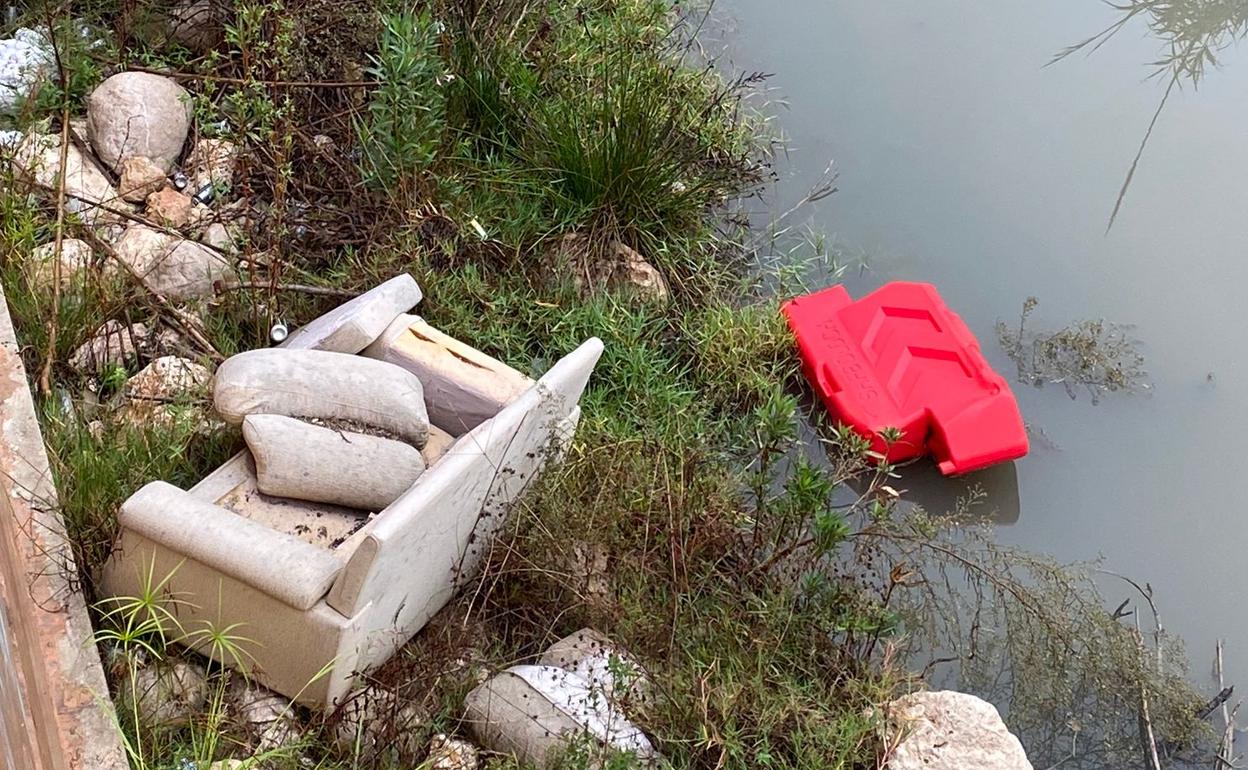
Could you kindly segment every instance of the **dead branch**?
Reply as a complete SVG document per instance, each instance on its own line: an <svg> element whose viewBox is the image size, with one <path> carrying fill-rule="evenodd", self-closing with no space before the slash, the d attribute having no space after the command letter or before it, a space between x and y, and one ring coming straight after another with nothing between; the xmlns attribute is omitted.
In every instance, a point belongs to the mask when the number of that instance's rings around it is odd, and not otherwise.
<svg viewBox="0 0 1248 770"><path fill-rule="evenodd" d="M48 341L47 350L39 377L39 390L46 397L51 391L51 370L55 359L60 305L62 268L61 259L64 236L64 219L69 140L69 109L67 105L62 108L59 159L60 174L57 181L56 200L55 238L52 260L52 307L48 323ZM63 84L64 76L63 71L61 75Z"/></svg>
<svg viewBox="0 0 1248 770"><path fill-rule="evenodd" d="M356 297L356 292L348 290L302 284L273 284L258 282L251 282L229 283L222 281L217 281L214 285L214 291L218 294L228 291L251 290L282 291L340 298L352 298Z"/></svg>
<svg viewBox="0 0 1248 770"><path fill-rule="evenodd" d="M1139 715L1141 727L1140 736L1147 766L1153 770L1162 770L1158 752L1155 734L1151 718L1146 685L1142 680L1140 687L1140 711ZM1147 653L1144 644L1137 614L1134 634L1141 662L1145 659Z"/></svg>
<svg viewBox="0 0 1248 770"><path fill-rule="evenodd" d="M179 327L215 362L223 361L224 357L207 338L198 320L189 314L175 306L172 302L156 289L130 264L119 257L112 247L88 228L85 234L94 247L123 267L173 321Z"/></svg>

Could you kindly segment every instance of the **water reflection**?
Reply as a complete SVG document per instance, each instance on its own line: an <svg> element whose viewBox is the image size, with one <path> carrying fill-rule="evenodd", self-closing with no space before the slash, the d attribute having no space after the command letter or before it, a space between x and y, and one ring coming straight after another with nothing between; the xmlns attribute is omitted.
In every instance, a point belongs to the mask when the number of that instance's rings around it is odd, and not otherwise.
<svg viewBox="0 0 1248 770"><path fill-rule="evenodd" d="M917 508L934 517L941 518L957 517L963 522L970 524L991 524L1007 526L1016 524L1020 520L1021 506L1017 468L1014 462L1003 463L962 476L944 477L930 458L922 458L895 470L897 477L889 484L900 493L899 510L905 513ZM847 484L857 497L868 492L869 479L851 479Z"/></svg>
<svg viewBox="0 0 1248 770"><path fill-rule="evenodd" d="M1113 226L1154 129L1175 88L1186 81L1196 88L1209 67L1219 67L1221 53L1248 35L1248 0L1128 0L1121 4L1110 3L1120 14L1116 21L1096 34L1060 51L1050 63L1054 63L1076 52L1095 52L1135 19L1145 20L1151 33L1162 41L1163 46L1150 77L1167 80L1167 85L1142 138L1118 194L1106 230Z"/></svg>
<svg viewBox="0 0 1248 770"><path fill-rule="evenodd" d="M935 516L958 515L964 520L975 523L991 523L999 525L1013 525L1019 521L1021 509L1017 469L1014 462L1003 463L972 473L952 478L943 476L933 461L923 459L898 470L900 477L894 485L902 494L903 505L920 507L929 514Z"/></svg>

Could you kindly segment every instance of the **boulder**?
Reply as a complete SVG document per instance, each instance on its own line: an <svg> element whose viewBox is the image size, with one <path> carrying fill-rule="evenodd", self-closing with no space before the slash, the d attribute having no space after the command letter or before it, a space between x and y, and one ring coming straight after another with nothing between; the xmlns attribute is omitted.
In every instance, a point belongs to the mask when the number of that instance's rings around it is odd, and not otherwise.
<svg viewBox="0 0 1248 770"><path fill-rule="evenodd" d="M174 356L163 356L154 360L128 380L126 387L127 396L133 399L168 402L192 393L208 384L211 379L211 373L206 367L191 360Z"/></svg>
<svg viewBox="0 0 1248 770"><path fill-rule="evenodd" d="M381 755L392 754L401 760L413 760L423 746L420 728L428 722L428 715L416 704L402 702L391 690L370 686L354 693L342 704L332 724L332 734L336 748L341 752L371 764Z"/></svg>
<svg viewBox="0 0 1248 770"><path fill-rule="evenodd" d="M631 295L648 302L665 303L670 299L670 289L662 274L638 252L620 241L612 241L603 249L596 249L586 235L579 233L570 233L563 236L552 249L547 259L548 267L557 276L569 270L573 285L583 297L601 290Z"/></svg>
<svg viewBox="0 0 1248 770"><path fill-rule="evenodd" d="M423 766L429 770L476 770L480 762L479 753L477 747L467 741L442 734L436 734L430 742L428 758Z"/></svg>
<svg viewBox="0 0 1248 770"><path fill-rule="evenodd" d="M196 241L177 239L154 268L145 275L148 284L156 291L171 299L182 299L213 296L215 283L226 278L231 272L229 265L213 250Z"/></svg>
<svg viewBox="0 0 1248 770"><path fill-rule="evenodd" d="M140 275L145 276L157 267L161 259L178 239L177 235L139 224L133 224L127 227L113 245L113 250L116 257Z"/></svg>
<svg viewBox="0 0 1248 770"><path fill-rule="evenodd" d="M203 407L190 401L200 391L206 388L212 378L208 368L191 360L175 356L163 356L154 360L127 381L124 390L127 400L119 419L139 427L152 425L163 427L189 422L198 430L206 430L209 426Z"/></svg>
<svg viewBox="0 0 1248 770"><path fill-rule="evenodd" d="M190 126L192 107L188 92L169 78L145 72L122 72L109 77L87 97L87 125L88 137L99 158L117 173L121 172L121 163L125 158L137 155L149 158L167 173L180 156Z"/></svg>
<svg viewBox="0 0 1248 770"><path fill-rule="evenodd" d="M195 193L206 187L212 187L215 197L225 194L232 188L239 156L239 146L230 140L217 138L204 138L197 141L188 156L185 165L191 180L190 190Z"/></svg>
<svg viewBox="0 0 1248 770"><path fill-rule="evenodd" d="M886 770L1034 770L1019 741L1008 729L994 706L972 695L950 691L914 693L895 700L885 708L890 734L887 745L896 745L886 759Z"/></svg>
<svg viewBox="0 0 1248 770"><path fill-rule="evenodd" d="M584 679L564 669L549 666L519 665L503 671L472 690L465 699L465 719L479 742L492 751L512 755L543 768L574 740L587 740L590 744L633 753L643 760L655 758L656 753L647 736Z"/></svg>
<svg viewBox="0 0 1248 770"><path fill-rule="evenodd" d="M140 665L126 670L117 687L117 698L121 708L127 712L137 712L140 724L147 728L184 726L205 707L208 694L208 686L205 672L201 668L190 663L180 661L170 664L163 662Z"/></svg>
<svg viewBox="0 0 1248 770"><path fill-rule="evenodd" d="M406 491L425 468L419 450L403 442L346 430L335 430L281 415L253 414L243 418L243 435L255 461L258 489L266 495L333 504L370 511L381 511Z"/></svg>
<svg viewBox="0 0 1248 770"><path fill-rule="evenodd" d="M47 39L42 33L28 28L18 28L12 38L0 40L0 114L15 114L24 101L54 68L54 55Z"/></svg>
<svg viewBox="0 0 1248 770"><path fill-rule="evenodd" d="M228 264L214 251L200 243L169 234L144 225L134 224L127 228L114 247L116 256L144 279L151 288L171 299L180 299L212 295L214 283L226 277L230 271Z"/></svg>
<svg viewBox="0 0 1248 770"><path fill-rule="evenodd" d="M248 736L251 747L256 753L271 752L302 740L304 733L294 711L294 705L286 698L261 686L236 679L231 684L227 692L227 698L229 710Z"/></svg>
<svg viewBox="0 0 1248 770"><path fill-rule="evenodd" d="M203 231L199 237L200 242L216 250L230 254L237 252L237 246L226 225L220 222L211 222Z"/></svg>
<svg viewBox="0 0 1248 770"><path fill-rule="evenodd" d="M71 355L68 364L76 371L82 374L101 375L107 368L124 366L136 356L138 342L147 336L147 328L141 322L128 327L116 320L109 320L104 323L89 340L78 347Z"/></svg>
<svg viewBox="0 0 1248 770"><path fill-rule="evenodd" d="M79 216L88 225L106 224L120 220L117 211L128 212L133 208L120 200L117 191L103 172L72 144L67 148L65 181L66 211ZM13 167L18 180L36 188L43 197L55 199L61 174L60 157L60 134L32 134L25 137L16 148L12 158Z"/></svg>
<svg viewBox="0 0 1248 770"><path fill-rule="evenodd" d="M422 294L417 282L409 274L401 274L346 302L295 331L283 342L282 347L289 349L314 349L357 354L379 337L396 317L410 309L420 302Z"/></svg>
<svg viewBox="0 0 1248 770"><path fill-rule="evenodd" d="M149 158L142 156L132 156L121 160L120 180L118 189L123 199L135 203L142 203L152 194L159 191L167 182L167 175L160 166Z"/></svg>
<svg viewBox="0 0 1248 770"><path fill-rule="evenodd" d="M178 238L157 264L145 277L150 286L172 300L184 300L191 297L211 297L215 283L230 275L231 269L218 253L197 241L189 241Z"/></svg>
<svg viewBox="0 0 1248 770"><path fill-rule="evenodd" d="M205 54L217 49L225 42L225 11L219 0L179 0L167 11L167 28L170 39L196 53Z"/></svg>
<svg viewBox="0 0 1248 770"><path fill-rule="evenodd" d="M229 423L240 424L248 414L274 414L331 421L349 421L386 432L418 447L426 442L429 425L421 382L417 377L394 365L344 353L315 350L291 350L272 348L240 353L225 361L217 372L214 401L218 413Z"/></svg>
<svg viewBox="0 0 1248 770"><path fill-rule="evenodd" d="M176 229L185 226L190 219L192 210L192 201L191 197L170 187L166 186L146 197L146 214L148 218L157 223Z"/></svg>
<svg viewBox="0 0 1248 770"><path fill-rule="evenodd" d="M60 263L60 282L63 287L71 285L77 275L89 268L93 259L91 246L84 241L76 239L62 239L59 259ZM37 289L50 289L55 278L56 243L52 242L38 247L32 251L29 262L29 273L33 286Z"/></svg>
<svg viewBox="0 0 1248 770"><path fill-rule="evenodd" d="M614 245L614 258L604 270L606 276L605 283L609 289L633 295L648 302L665 303L670 299L670 290L666 281L657 268L646 260L635 250L617 241Z"/></svg>

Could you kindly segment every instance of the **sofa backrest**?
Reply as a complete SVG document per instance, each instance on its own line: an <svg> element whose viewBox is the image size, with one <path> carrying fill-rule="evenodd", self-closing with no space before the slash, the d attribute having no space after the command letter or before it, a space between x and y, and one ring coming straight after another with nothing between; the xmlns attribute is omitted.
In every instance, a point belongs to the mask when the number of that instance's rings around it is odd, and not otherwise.
<svg viewBox="0 0 1248 770"><path fill-rule="evenodd" d="M422 382L428 416L432 424L454 436L462 435L499 413L503 407L532 387L533 380L502 362L434 328L418 316L401 313L380 336L363 351L362 355L394 364L414 374Z"/></svg>
<svg viewBox="0 0 1248 770"><path fill-rule="evenodd" d="M533 386L496 415L460 438L442 459L422 475L406 493L377 516L338 577L327 599L332 608L352 619L368 643L358 664L365 669L371 660L380 660L402 644L448 601L456 589L473 574L505 512L541 468L549 452L560 440L567 441L579 411L577 404L602 350L602 342L594 337L563 358Z"/></svg>

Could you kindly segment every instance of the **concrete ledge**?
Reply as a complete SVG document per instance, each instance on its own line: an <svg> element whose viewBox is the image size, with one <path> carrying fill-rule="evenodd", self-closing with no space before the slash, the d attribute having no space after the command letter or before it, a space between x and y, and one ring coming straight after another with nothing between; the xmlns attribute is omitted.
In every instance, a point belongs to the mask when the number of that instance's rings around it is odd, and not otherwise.
<svg viewBox="0 0 1248 770"><path fill-rule="evenodd" d="M0 767L18 770L128 770L128 765L78 580L72 549L66 539L57 496L7 305L0 293L0 631Z"/></svg>

